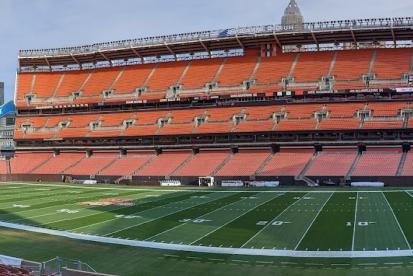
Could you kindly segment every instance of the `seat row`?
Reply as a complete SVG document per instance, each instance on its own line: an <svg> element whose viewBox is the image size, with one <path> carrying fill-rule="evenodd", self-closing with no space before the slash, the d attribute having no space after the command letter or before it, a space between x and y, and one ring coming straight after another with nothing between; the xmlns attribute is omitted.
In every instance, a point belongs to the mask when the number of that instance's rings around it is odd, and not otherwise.
<svg viewBox="0 0 413 276"><path fill-rule="evenodd" d="M261 58L254 52L242 57L234 57L137 65L122 67L91 70L61 72L27 73L19 73L17 77L17 106L26 105L26 98L28 94L42 101L33 101L34 104L66 103L76 92L80 93L76 98L75 103L90 103L103 101L116 101L123 98L138 98L142 100L159 99L165 98L167 90L176 87L180 97L202 95L202 90L209 84L224 88L235 87L241 87L244 81L254 80L251 91L266 92L283 90L282 79L288 78L292 80L289 90L317 90L317 84L323 77L334 76L337 89L363 88L362 76L370 74L381 80L401 80L404 74L411 72L412 49L377 49L316 52L290 53L280 54L274 57ZM227 92L223 91L215 92L220 94L237 93L239 89ZM308 84L303 86L295 87L294 83ZM104 95L104 90L113 93Z"/></svg>
<svg viewBox="0 0 413 276"><path fill-rule="evenodd" d="M315 153L313 149L290 149L286 148L276 153L263 149L242 149L237 152L215 149L205 150L195 153L191 151L166 151L162 153L132 151L122 157L119 153L109 152L98 152L88 157L84 152L66 152L56 155L50 152L37 153L31 152L27 153L19 152L10 161L10 173L15 174L31 174L44 175L48 174L117 176L168 177L192 177L215 176L220 177L243 176L247 177L254 176L272 177L291 176L298 176L306 168L305 176L345 176L352 170L352 176L396 176L401 165L400 176L413 176L413 152L406 154L402 163L403 153L399 148L371 148L359 156L356 148L342 149L327 149L321 152ZM3 164L0 168L0 174L6 174Z"/></svg>
<svg viewBox="0 0 413 276"><path fill-rule="evenodd" d="M90 114L28 117L17 117L15 139L45 139L60 138L136 136L170 135L181 134L237 133L280 131L329 130L364 129L397 129L413 127L413 122L406 119L405 114L412 111L409 102L375 102L371 103L321 104L301 104L242 107L219 108L137 112Z"/></svg>

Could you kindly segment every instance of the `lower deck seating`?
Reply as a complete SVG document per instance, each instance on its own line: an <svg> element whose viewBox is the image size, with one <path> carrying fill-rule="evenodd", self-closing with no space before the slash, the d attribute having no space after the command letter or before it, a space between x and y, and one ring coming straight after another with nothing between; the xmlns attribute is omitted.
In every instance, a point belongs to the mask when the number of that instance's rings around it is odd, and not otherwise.
<svg viewBox="0 0 413 276"><path fill-rule="evenodd" d="M287 149L276 153L272 159L268 163L258 175L261 176L295 176L299 175L309 161L313 155L313 149L305 150L301 150Z"/></svg>
<svg viewBox="0 0 413 276"><path fill-rule="evenodd" d="M108 166L119 158L119 154L115 153L94 153L91 157L83 159L82 161L78 163L73 167L64 172L66 174L77 175L97 175L100 171Z"/></svg>
<svg viewBox="0 0 413 276"><path fill-rule="evenodd" d="M52 157L52 153L18 153L14 158L10 160L11 172L11 173L16 174L25 174L30 173L45 162Z"/></svg>
<svg viewBox="0 0 413 276"><path fill-rule="evenodd" d="M85 157L85 153L62 153L62 154L55 156L47 161L47 162L32 172L34 174L58 174L62 173L67 169L72 166L76 164Z"/></svg>
<svg viewBox="0 0 413 276"><path fill-rule="evenodd" d="M133 153L129 154L125 157L118 159L110 166L100 172L99 175L108 176L131 176L140 168L146 163L150 161L155 155L152 153L146 152L141 153Z"/></svg>
<svg viewBox="0 0 413 276"><path fill-rule="evenodd" d="M346 176L350 169L357 155L357 149L352 149L347 151L346 150L338 151L328 151L320 153L313 162L306 174L306 176Z"/></svg>
<svg viewBox="0 0 413 276"><path fill-rule="evenodd" d="M381 150L368 151L363 154L352 176L396 176L397 170L401 160L402 154L399 150L395 149L385 149Z"/></svg>
<svg viewBox="0 0 413 276"><path fill-rule="evenodd" d="M228 151L202 151L196 155L195 155L193 159L181 169L174 173L174 176L197 176L195 177L210 176L217 169L219 165L221 165L230 154Z"/></svg>
<svg viewBox="0 0 413 276"><path fill-rule="evenodd" d="M412 151L407 154L403 169L403 170L401 174L403 176L413 176L413 153Z"/></svg>
<svg viewBox="0 0 413 276"><path fill-rule="evenodd" d="M171 175L174 171L192 155L192 152L184 151L182 152L166 152L161 154L155 158L146 166L142 170L137 173L138 176L167 176Z"/></svg>
<svg viewBox="0 0 413 276"><path fill-rule="evenodd" d="M253 176L266 159L272 154L268 151L254 150L244 150L237 153L232 156L232 157L222 168L216 175L219 176L232 176L236 175L241 176Z"/></svg>

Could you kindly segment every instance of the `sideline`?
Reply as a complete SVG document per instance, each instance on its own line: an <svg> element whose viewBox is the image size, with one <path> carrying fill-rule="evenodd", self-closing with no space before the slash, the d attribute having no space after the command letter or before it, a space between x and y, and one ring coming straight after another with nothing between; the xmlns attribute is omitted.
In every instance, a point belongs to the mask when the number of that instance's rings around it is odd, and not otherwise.
<svg viewBox="0 0 413 276"><path fill-rule="evenodd" d="M259 249L235 248L208 247L176 244L172 244L152 242L121 239L75 233L66 231L62 231L17 224L2 222L0 222L0 227L19 230L27 231L36 233L52 235L71 239L111 244L155 249L166 250L192 252L214 254L239 255L256 256L279 257L308 258L361 258L396 257L409 257L413 256L413 250L397 250L375 251L305 251L283 250Z"/></svg>
<svg viewBox="0 0 413 276"><path fill-rule="evenodd" d="M94 185L89 185L79 186L84 184L74 185L68 185L64 183L60 184L37 183L17 182L0 182L0 186L2 184L12 185L13 184L17 185L55 187L61 187L83 189L108 190L131 191L141 191L164 192L197 192L220 193L227 193L240 192L248 193L252 192L271 193L333 193L352 193L356 192L371 193L394 192L413 192L413 189L404 189L402 188L398 189L386 188L379 190L361 190L346 188L346 190L334 189L329 190L322 187L318 191L317 188L300 189L294 190L294 187L285 187L275 188L271 190L248 188L242 190L238 189L233 189L229 188L225 190L217 190L205 188L200 188L182 187L174 189L158 187L159 188L150 188L143 186L132 186L129 188L123 187L103 187L98 184Z"/></svg>

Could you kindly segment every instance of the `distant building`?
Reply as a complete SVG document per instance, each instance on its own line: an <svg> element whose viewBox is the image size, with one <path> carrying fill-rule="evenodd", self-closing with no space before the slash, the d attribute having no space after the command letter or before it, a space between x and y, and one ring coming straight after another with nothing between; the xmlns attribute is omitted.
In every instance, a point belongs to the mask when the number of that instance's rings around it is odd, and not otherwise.
<svg viewBox="0 0 413 276"><path fill-rule="evenodd" d="M15 108L13 103L4 104L4 83L0 81L0 104L1 108L0 113L0 151L6 150L10 150L14 149L14 142L13 137L14 139L15 117L15 111L14 113ZM4 111L7 115L2 117Z"/></svg>
<svg viewBox="0 0 413 276"><path fill-rule="evenodd" d="M297 0L290 0L290 2L285 11L281 21L281 25L284 27L289 28L293 28L293 30L298 30L296 31L303 30L304 28L304 17L303 17L296 1Z"/></svg>

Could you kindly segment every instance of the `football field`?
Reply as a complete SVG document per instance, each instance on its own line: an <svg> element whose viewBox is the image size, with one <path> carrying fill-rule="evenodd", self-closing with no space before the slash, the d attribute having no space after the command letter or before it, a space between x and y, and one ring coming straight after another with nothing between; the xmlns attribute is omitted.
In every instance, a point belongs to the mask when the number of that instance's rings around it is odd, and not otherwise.
<svg viewBox="0 0 413 276"><path fill-rule="evenodd" d="M0 218L1 226L37 232L61 235L73 234L72 238L134 246L197 252L264 256L315 257L377 257L412 256L411 245L413 241L413 195L412 191L396 190L371 191L341 190L286 190L258 191L220 190L203 190L185 189L173 190L154 188L128 188L80 186L13 184L2 184L0 188ZM144 241L137 244L133 241Z"/></svg>

